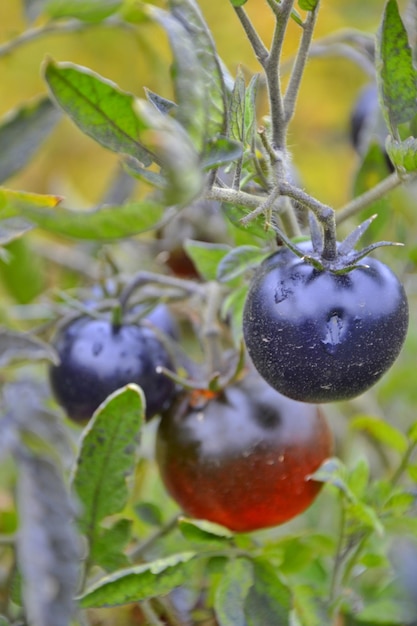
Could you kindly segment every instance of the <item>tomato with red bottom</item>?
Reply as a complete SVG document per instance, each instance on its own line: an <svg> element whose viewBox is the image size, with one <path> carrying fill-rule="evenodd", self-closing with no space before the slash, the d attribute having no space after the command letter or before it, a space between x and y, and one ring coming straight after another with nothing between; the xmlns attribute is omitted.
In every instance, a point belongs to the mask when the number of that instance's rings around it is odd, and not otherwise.
<svg viewBox="0 0 417 626"><path fill-rule="evenodd" d="M319 407L289 400L275 391L256 374L250 374L240 383L234 384L217 394L198 392L190 395L184 392L167 414L162 417L157 434L156 455L162 479L169 493L187 515L221 524L236 532L246 532L282 524L303 512L316 499L322 485L309 477L332 452L332 434Z"/></svg>

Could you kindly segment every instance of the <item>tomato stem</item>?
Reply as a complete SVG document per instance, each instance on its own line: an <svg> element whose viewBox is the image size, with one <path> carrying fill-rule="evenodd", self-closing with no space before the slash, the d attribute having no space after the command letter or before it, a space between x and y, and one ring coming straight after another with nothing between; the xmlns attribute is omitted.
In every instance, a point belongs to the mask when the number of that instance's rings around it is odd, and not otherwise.
<svg viewBox="0 0 417 626"><path fill-rule="evenodd" d="M169 276L157 274L147 271L139 271L125 287L122 291L119 298L121 310L125 312L129 300L135 291L147 284L151 283L170 288L168 287L178 289L184 293L184 295L190 295L197 294L204 297L204 287L193 281Z"/></svg>
<svg viewBox="0 0 417 626"><path fill-rule="evenodd" d="M137 561L141 561L143 556L158 540L172 532L177 526L179 516L177 513L164 524L142 542L138 545L132 551L129 555L133 562Z"/></svg>
<svg viewBox="0 0 417 626"><path fill-rule="evenodd" d="M207 284L207 292L205 312L203 327L203 338L206 348L208 367L208 373L210 377L215 374L221 372L223 366L222 357L223 352L220 339L221 333L218 320L221 305L223 297L223 291L218 282L212 281Z"/></svg>
<svg viewBox="0 0 417 626"><path fill-rule="evenodd" d="M152 606L151 601L149 600L143 600L139 605L144 616L145 616L147 623L151 626L165 626L165 621L162 621Z"/></svg>

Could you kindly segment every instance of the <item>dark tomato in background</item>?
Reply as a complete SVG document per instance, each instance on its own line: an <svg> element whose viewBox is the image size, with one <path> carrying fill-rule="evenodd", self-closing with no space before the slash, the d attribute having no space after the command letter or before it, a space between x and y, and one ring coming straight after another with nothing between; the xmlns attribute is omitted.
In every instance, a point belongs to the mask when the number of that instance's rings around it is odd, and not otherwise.
<svg viewBox="0 0 417 626"><path fill-rule="evenodd" d="M77 422L87 421L109 394L129 383L136 383L142 388L146 399L146 418L150 418L167 406L173 397L175 389L174 383L164 375L156 372L158 365L172 369L172 362L166 350L152 330L140 325L129 325L113 326L110 321L93 319L89 317L80 317L64 326L55 337L54 344L60 359L60 363L50 367L49 374L52 391L59 404L64 408L69 418Z"/></svg>
<svg viewBox="0 0 417 626"><path fill-rule="evenodd" d="M254 372L242 382L231 386L219 394L183 394L162 418L157 432L156 455L162 479L169 493L187 515L221 524L234 531L246 532L277 525L287 521L304 511L314 501L320 490L322 484L308 478L332 452L332 436L322 412L315 406L290 400L275 391Z"/></svg>

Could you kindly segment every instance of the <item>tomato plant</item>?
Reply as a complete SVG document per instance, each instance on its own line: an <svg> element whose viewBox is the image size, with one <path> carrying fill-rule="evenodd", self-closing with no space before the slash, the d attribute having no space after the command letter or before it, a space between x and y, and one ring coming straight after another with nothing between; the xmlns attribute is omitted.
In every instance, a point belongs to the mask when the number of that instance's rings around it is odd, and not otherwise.
<svg viewBox="0 0 417 626"><path fill-rule="evenodd" d="M193 517L218 523L236 531L245 532L283 523L304 511L316 497L322 485L308 478L332 453L332 435L321 410L314 406L295 402L283 397L253 374L215 394L197 391L182 394L160 421L156 443L156 456L163 480L168 490L184 512Z"/></svg>
<svg viewBox="0 0 417 626"><path fill-rule="evenodd" d="M138 3L131 0L20 0L0 4L0 185L0 626L112 626L266 626L367 626L411 626L416 623L415 549L417 530L415 515L417 424L415 414L416 289L415 182L417 171L417 38L416 1L322 3L318 0L172 0Z"/></svg>

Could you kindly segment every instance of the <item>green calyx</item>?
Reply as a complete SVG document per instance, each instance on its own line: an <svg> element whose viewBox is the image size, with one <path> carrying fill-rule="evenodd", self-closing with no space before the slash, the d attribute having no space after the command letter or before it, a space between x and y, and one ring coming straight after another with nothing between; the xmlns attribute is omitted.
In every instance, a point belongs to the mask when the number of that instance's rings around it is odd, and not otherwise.
<svg viewBox="0 0 417 626"><path fill-rule="evenodd" d="M325 246L323 231L315 217L310 213L310 232L312 249L311 253L307 253L294 242L287 238L281 231L276 228L282 242L288 248L299 258L315 267L319 271L328 271L338 275L345 274L355 269L369 267L365 264L360 264L360 261L376 249L385 246L403 246L404 244L397 242L382 241L373 243L359 250L355 250L355 246L373 221L377 216L376 214L367 219L359 225L341 242L336 244L336 253L333 259L326 258L323 254Z"/></svg>

